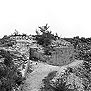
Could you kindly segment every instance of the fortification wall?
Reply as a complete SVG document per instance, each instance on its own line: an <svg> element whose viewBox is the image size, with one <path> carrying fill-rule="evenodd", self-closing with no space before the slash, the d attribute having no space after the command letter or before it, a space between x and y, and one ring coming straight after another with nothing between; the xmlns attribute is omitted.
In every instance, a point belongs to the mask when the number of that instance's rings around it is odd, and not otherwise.
<svg viewBox="0 0 91 91"><path fill-rule="evenodd" d="M50 60L47 60L47 63L50 64L54 65L59 66L65 65L71 63L74 59L74 55L73 57L74 51L74 49L71 45L70 47L66 47L60 48L62 47L57 48L56 47L54 52L53 52L51 57Z"/></svg>
<svg viewBox="0 0 91 91"><path fill-rule="evenodd" d="M68 46L62 47L64 46L60 47L54 47L52 54L51 56L47 56L40 52L38 52L36 48L34 49L35 48L31 48L30 54L31 52L30 56L30 59L34 57L35 58L39 59L40 61L47 62L49 64L57 66L60 66L71 63L73 61L74 57L73 58L74 50L74 49L72 45Z"/></svg>

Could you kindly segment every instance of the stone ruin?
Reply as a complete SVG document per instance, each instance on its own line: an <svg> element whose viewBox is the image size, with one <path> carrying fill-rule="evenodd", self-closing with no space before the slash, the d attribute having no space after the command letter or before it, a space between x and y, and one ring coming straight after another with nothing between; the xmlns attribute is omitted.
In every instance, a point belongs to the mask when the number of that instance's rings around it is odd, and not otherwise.
<svg viewBox="0 0 91 91"><path fill-rule="evenodd" d="M74 53L74 48L72 44L62 39L61 40L53 41L51 47L52 45L53 51L51 51L51 55L50 56L46 55L44 55L43 51L41 52L42 51L37 51L39 50L37 46L37 48L30 48L30 59L33 60L37 60L35 61L39 60L47 63L55 66L61 66L66 65L74 61L74 55L73 57ZM42 48L41 50L43 50Z"/></svg>
<svg viewBox="0 0 91 91"><path fill-rule="evenodd" d="M62 47L54 48L55 51L52 53L52 55L48 61L47 59L47 63L52 65L61 66L66 65L70 63L74 60L73 54L74 52L72 46L68 47Z"/></svg>

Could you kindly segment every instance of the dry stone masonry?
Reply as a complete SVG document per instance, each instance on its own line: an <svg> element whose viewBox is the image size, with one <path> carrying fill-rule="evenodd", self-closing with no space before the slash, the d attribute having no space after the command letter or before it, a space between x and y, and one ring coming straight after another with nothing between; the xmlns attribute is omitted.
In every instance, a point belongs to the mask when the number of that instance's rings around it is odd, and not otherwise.
<svg viewBox="0 0 91 91"><path fill-rule="evenodd" d="M40 49L41 50L43 51L39 51L39 47L39 46L35 48L30 48L30 59L33 58L35 58L41 61L48 62L46 63L51 64L56 66L60 66L71 63L72 62L74 57L73 58L74 49L73 45L68 42L67 42L63 40L56 40L58 41L53 41L51 47L52 45L53 51L51 51L52 55L49 56L45 55L44 56L43 49Z"/></svg>

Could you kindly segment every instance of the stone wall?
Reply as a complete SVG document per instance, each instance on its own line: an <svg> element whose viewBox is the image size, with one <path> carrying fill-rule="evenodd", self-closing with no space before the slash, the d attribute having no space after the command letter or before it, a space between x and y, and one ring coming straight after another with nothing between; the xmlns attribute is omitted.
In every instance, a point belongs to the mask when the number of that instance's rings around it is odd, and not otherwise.
<svg viewBox="0 0 91 91"><path fill-rule="evenodd" d="M30 48L30 55L29 59L32 60L37 61L35 59L45 62L47 62L45 61L49 58L42 53L43 52L38 52L37 48Z"/></svg>
<svg viewBox="0 0 91 91"><path fill-rule="evenodd" d="M60 66L65 65L71 63L74 59L73 55L74 53L74 49L71 45L70 47L64 47L60 48L62 47L54 48L55 50L52 54L51 58L49 59L51 60L47 60L47 63L50 64L54 65L58 66L56 65Z"/></svg>
<svg viewBox="0 0 91 91"><path fill-rule="evenodd" d="M30 59L32 60L34 58L44 62L48 62L46 63L57 66L60 66L71 63L72 62L74 57L73 58L74 50L74 49L72 45L68 46L54 47L53 50L55 51L50 52L53 54L50 56L44 55L43 53L39 52L37 48L31 48L30 51Z"/></svg>

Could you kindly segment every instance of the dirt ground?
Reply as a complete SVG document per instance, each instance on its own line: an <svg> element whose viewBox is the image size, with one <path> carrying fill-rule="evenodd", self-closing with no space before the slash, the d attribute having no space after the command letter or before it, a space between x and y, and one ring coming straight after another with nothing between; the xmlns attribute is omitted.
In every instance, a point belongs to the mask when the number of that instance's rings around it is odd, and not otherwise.
<svg viewBox="0 0 91 91"><path fill-rule="evenodd" d="M74 66L80 63L78 62L77 60L68 65L62 66L63 67L49 65L45 63L41 63L35 62L32 64L34 71L32 73L28 74L27 78L23 86L22 91L39 91L40 87L43 86L42 79L47 76L48 76L49 73L53 71L57 71L60 72L64 71L65 68L69 66ZM81 64L82 61L80 61Z"/></svg>

